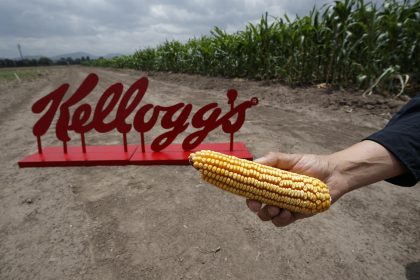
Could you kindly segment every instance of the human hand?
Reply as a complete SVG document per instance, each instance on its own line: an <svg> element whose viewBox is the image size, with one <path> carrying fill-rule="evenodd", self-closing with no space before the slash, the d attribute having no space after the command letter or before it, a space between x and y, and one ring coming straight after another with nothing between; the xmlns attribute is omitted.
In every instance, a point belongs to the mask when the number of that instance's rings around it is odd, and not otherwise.
<svg viewBox="0 0 420 280"><path fill-rule="evenodd" d="M328 186L333 203L346 192L345 181L336 170L335 165L328 156L306 154L302 155L296 154L270 153L265 156L254 161L262 164L297 173L317 178L323 181ZM299 219L309 217L313 215L304 214L291 212L285 209L281 209L275 206L264 205L260 202L248 199L247 204L251 211L255 212L262 221L272 221L273 224L278 227L288 225Z"/></svg>

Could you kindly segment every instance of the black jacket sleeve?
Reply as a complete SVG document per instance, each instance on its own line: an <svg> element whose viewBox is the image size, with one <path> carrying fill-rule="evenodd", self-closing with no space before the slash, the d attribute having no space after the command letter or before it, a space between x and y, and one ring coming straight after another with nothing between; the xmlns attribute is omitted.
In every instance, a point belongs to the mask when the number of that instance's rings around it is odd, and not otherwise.
<svg viewBox="0 0 420 280"><path fill-rule="evenodd" d="M366 138L368 140L374 141L382 145L388 150L408 169L408 173L386 180L391 183L402 186L414 186L420 179L420 94L419 94L408 102L400 111L396 113L386 126L386 127Z"/></svg>

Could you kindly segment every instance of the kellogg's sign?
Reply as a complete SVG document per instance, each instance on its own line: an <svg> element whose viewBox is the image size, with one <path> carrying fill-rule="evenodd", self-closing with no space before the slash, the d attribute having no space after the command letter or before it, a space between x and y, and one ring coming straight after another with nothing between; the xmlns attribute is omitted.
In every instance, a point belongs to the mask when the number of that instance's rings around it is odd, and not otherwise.
<svg viewBox="0 0 420 280"><path fill-rule="evenodd" d="M230 110L224 113L217 103L211 103L201 107L192 114L193 104L178 103L170 106L165 106L141 102L147 91L149 81L146 77L142 77L133 83L125 92L122 83L114 83L106 89L100 97L95 106L88 105L84 100L94 89L100 80L96 74L91 73L84 80L78 88L67 100L63 100L69 88L69 84L64 84L35 102L32 107L33 112L40 115L33 128L33 133L37 140L38 152L27 157L19 162L20 167L71 166L104 165L147 164L188 164L188 156L191 151L202 149L210 149L249 159L252 157L243 143L234 142L234 133L238 131L244 123L247 109L258 104L258 99L254 97L239 104L235 105L238 94L234 89L227 90L227 97ZM122 134L122 145L102 146L92 146L86 145L85 134L91 131L98 133L107 133L113 131L117 131ZM230 136L230 142L220 143L202 143L209 133L219 127ZM55 131L57 139L62 142L62 146L42 147L42 137L51 127L56 116ZM154 138L150 145L145 145L145 134L158 125L167 131ZM128 145L127 140L127 134L134 130L139 134L140 143L135 145ZM190 125L196 130L184 138L181 144L172 144L179 134L185 131ZM70 139L69 130L80 134L80 145L74 146L69 146ZM115 113L115 117L109 121L110 112ZM128 116L134 116L132 122L127 122Z"/></svg>

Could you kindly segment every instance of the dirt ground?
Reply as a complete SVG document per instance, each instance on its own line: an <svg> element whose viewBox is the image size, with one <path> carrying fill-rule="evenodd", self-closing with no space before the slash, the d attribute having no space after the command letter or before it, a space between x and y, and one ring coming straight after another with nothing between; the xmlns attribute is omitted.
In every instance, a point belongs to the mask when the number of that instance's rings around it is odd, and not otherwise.
<svg viewBox="0 0 420 280"><path fill-rule="evenodd" d="M420 279L420 186L405 188L381 182L347 194L328 211L312 218L299 221L285 228L276 228L270 223L264 223L248 210L243 199L203 183L194 169L187 166L149 166L34 168L18 169L17 161L36 150L36 141L31 129L37 118L30 110L32 103L66 81L71 84L71 94L89 72L98 73L101 83L87 99L94 103L105 88L116 82L122 82L126 87L145 74L137 71L76 67L43 68L36 79L0 82L1 163L0 168L0 279L326 279ZM374 96L367 98L345 92L321 88L291 88L275 83L160 73L149 73L150 85L144 100L156 104L171 105L180 102L192 102L196 108L214 100L227 107L226 89L234 87L239 91L239 101L255 96L260 99L260 104L248 111L247 120L235 139L245 142L256 158L270 151L297 153L331 153L354 143L385 125L390 116L405 102ZM116 133L98 134L87 134L88 144L121 144L121 137ZM52 127L43 140L44 145L59 145ZM208 141L227 141L229 137L218 130L208 137ZM164 130L157 127L147 135L148 142ZM135 132L129 134L129 143L138 142Z"/></svg>

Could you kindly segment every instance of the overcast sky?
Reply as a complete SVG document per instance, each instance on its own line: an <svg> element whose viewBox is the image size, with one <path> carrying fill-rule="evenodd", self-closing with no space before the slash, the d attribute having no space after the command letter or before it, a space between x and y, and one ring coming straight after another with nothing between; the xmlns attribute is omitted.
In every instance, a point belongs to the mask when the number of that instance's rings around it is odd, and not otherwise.
<svg viewBox="0 0 420 280"><path fill-rule="evenodd" d="M208 34L213 27L217 26L229 32L240 30L250 21L255 22L267 11L270 15L278 17L286 13L292 16L296 14L306 15L313 5L321 6L331 0L199 0L182 0L178 1L162 0L77 0L72 1L58 0L0 0L0 57L14 58L19 56L16 45L20 43L24 55L44 55L51 56L73 52L83 51L96 55L105 55L111 53L131 54L138 49L150 46L154 46L166 40L176 39L183 41L193 37Z"/></svg>

